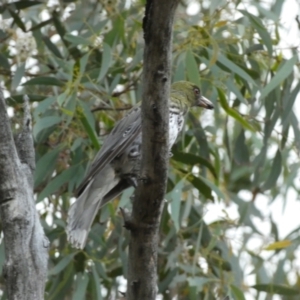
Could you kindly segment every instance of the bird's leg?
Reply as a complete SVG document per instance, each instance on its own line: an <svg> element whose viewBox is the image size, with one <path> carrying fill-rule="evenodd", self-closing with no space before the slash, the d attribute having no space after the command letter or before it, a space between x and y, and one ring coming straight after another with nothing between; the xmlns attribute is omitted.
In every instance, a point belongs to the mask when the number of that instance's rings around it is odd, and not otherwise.
<svg viewBox="0 0 300 300"><path fill-rule="evenodd" d="M137 177L133 174L126 174L122 176L122 177L126 179L129 184L135 188L137 188L138 184Z"/></svg>
<svg viewBox="0 0 300 300"><path fill-rule="evenodd" d="M137 188L138 184L138 182L136 176L134 176L130 174L127 176L126 177L126 178L129 184L135 188Z"/></svg>
<svg viewBox="0 0 300 300"><path fill-rule="evenodd" d="M120 211L124 221L124 223L123 227L127 229L128 230L132 231L136 229L137 228L135 223L132 221L130 213L126 210L120 207Z"/></svg>

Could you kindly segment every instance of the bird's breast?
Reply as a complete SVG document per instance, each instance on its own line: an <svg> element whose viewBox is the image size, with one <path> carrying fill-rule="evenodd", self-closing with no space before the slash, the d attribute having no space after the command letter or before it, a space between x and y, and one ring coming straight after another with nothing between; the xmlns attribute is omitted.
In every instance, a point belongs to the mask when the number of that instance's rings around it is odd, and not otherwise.
<svg viewBox="0 0 300 300"><path fill-rule="evenodd" d="M178 113L179 114L172 113L172 111L170 111L169 118L169 151L175 142L180 131L182 130L184 118L182 114Z"/></svg>

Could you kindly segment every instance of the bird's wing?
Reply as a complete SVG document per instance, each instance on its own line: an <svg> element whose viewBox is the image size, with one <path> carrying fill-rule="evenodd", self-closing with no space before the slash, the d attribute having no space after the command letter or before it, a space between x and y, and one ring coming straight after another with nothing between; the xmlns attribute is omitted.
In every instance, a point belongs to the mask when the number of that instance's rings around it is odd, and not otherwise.
<svg viewBox="0 0 300 300"><path fill-rule="evenodd" d="M131 144L141 131L141 107L137 106L130 111L126 116L119 121L111 132L107 137L104 142L101 148L97 154L86 176L83 181L80 185L75 192L76 196L79 196L87 185L94 177L97 173L101 171L105 165L109 163L116 157L121 154L124 149Z"/></svg>

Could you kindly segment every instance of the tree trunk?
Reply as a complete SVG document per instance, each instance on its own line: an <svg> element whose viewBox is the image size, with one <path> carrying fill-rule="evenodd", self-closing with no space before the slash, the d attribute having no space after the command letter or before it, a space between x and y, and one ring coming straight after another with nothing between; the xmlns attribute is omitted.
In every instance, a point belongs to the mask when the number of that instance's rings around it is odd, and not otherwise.
<svg viewBox="0 0 300 300"><path fill-rule="evenodd" d="M44 291L47 272L48 248L49 243L45 235L35 208L35 203L33 189L33 173L35 166L35 156L31 131L31 119L28 100L26 96L24 98L24 119L22 131L14 141L2 91L0 88L0 168L1 172L0 179L0 213L4 235L5 251L5 264L3 269L3 273L6 283L6 291L8 299L25 300L37 300L44 299Z"/></svg>
<svg viewBox="0 0 300 300"><path fill-rule="evenodd" d="M175 11L179 0L147 0L145 15L143 22L145 44L144 59L142 114L142 149L141 178L134 197L132 214L130 220L125 220L125 225L130 231L127 292L126 296L127 300L155 300L157 291L157 262L158 232L163 202L166 189L168 171L169 151L168 147L169 113L168 105L170 84L171 62L172 28Z"/></svg>

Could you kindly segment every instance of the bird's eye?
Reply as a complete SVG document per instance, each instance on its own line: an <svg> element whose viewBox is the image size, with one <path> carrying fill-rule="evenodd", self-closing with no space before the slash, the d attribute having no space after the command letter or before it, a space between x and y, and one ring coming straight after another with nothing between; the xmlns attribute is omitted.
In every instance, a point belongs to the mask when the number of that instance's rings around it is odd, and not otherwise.
<svg viewBox="0 0 300 300"><path fill-rule="evenodd" d="M197 88L195 88L194 91L195 94L198 95L200 94L200 90Z"/></svg>

